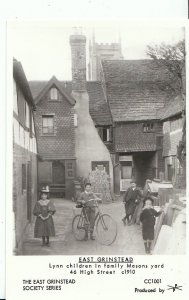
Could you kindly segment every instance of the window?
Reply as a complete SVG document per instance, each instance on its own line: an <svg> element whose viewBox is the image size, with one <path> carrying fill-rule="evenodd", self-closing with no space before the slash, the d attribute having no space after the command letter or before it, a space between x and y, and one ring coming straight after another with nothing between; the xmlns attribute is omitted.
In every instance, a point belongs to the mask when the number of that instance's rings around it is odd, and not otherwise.
<svg viewBox="0 0 189 300"><path fill-rule="evenodd" d="M123 161L125 162L121 162L121 179L131 179L132 177L132 161Z"/></svg>
<svg viewBox="0 0 189 300"><path fill-rule="evenodd" d="M26 191L26 164L22 164L22 194L25 189Z"/></svg>
<svg viewBox="0 0 189 300"><path fill-rule="evenodd" d="M153 130L154 124L152 123L144 123L143 126L143 132L152 132Z"/></svg>
<svg viewBox="0 0 189 300"><path fill-rule="evenodd" d="M25 102L25 124L27 128L30 128L30 110L29 106L27 102Z"/></svg>
<svg viewBox="0 0 189 300"><path fill-rule="evenodd" d="M110 132L109 128L103 128L103 141L105 142L108 141L106 142L110 141Z"/></svg>
<svg viewBox="0 0 189 300"><path fill-rule="evenodd" d="M98 128L98 131L100 136L103 141L104 142L108 142L112 141L112 128L108 127L110 128L105 127L102 127Z"/></svg>
<svg viewBox="0 0 189 300"><path fill-rule="evenodd" d="M17 88L15 80L14 79L13 86L13 98L14 102L13 107L14 112L18 115L18 101L17 92Z"/></svg>
<svg viewBox="0 0 189 300"><path fill-rule="evenodd" d="M31 126L32 134L35 135L35 131L34 122L33 116L31 116L31 121L32 125Z"/></svg>
<svg viewBox="0 0 189 300"><path fill-rule="evenodd" d="M72 161L73 162L69 161L66 161L66 178L69 179L73 179L75 175L74 166L74 162Z"/></svg>
<svg viewBox="0 0 189 300"><path fill-rule="evenodd" d="M49 135L55 134L54 133L54 117L52 116L42 116L42 134Z"/></svg>
<svg viewBox="0 0 189 300"><path fill-rule="evenodd" d="M170 164L168 164L167 167L167 173L168 181L172 181L173 175L173 166Z"/></svg>
<svg viewBox="0 0 189 300"><path fill-rule="evenodd" d="M91 165L92 170L97 170L95 169L101 170L105 170L108 175L109 173L109 162L107 161L93 161L92 160Z"/></svg>
<svg viewBox="0 0 189 300"><path fill-rule="evenodd" d="M51 88L50 93L50 99L53 100L58 100L58 90L55 88Z"/></svg>

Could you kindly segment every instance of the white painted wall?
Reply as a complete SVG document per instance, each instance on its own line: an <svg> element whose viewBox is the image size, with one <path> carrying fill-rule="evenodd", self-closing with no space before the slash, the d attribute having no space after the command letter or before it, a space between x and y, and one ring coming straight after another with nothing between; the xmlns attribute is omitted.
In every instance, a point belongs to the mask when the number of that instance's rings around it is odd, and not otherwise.
<svg viewBox="0 0 189 300"><path fill-rule="evenodd" d="M36 138L34 137L31 138L30 135L30 133L23 128L15 118L13 118L13 127L14 143L31 152L37 154L37 149Z"/></svg>
<svg viewBox="0 0 189 300"><path fill-rule="evenodd" d="M77 172L77 176L88 177L89 173L91 170L91 161L109 161L111 187L113 191L113 167L109 151L101 139L95 127L92 119L89 113L89 98L87 92L77 92L73 91L72 96L76 99L75 112L77 113L78 123L75 129L76 143L76 156Z"/></svg>

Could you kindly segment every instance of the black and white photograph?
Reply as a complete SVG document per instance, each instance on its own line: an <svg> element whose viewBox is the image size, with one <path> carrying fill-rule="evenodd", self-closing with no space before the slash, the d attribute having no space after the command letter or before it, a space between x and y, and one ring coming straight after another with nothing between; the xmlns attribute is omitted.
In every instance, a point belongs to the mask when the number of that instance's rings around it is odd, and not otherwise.
<svg viewBox="0 0 189 300"><path fill-rule="evenodd" d="M185 27L178 25L150 25L136 23L109 26L105 23L82 26L78 23L68 24L61 22L39 22L13 22L9 24L9 37L11 45L12 91L13 115L12 214L13 256L84 255L186 255L186 72Z"/></svg>

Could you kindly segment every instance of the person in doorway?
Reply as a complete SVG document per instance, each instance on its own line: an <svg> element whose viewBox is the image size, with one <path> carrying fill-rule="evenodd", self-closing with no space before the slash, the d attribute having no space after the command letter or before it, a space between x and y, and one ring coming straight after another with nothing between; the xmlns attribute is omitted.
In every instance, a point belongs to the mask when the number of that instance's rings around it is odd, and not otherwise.
<svg viewBox="0 0 189 300"><path fill-rule="evenodd" d="M55 231L54 224L52 216L55 212L56 211L54 205L50 199L49 198L49 190L48 185L46 188L42 188L40 195L40 199L36 202L33 212L33 214L37 217L35 222L34 233L34 237L37 238L42 238L42 246L48 246L50 245L49 238L51 236L55 236Z"/></svg>
<svg viewBox="0 0 189 300"><path fill-rule="evenodd" d="M141 191L137 188L136 183L135 181L131 181L131 185L126 192L123 198L123 201L125 205L125 211L126 215L125 216L122 220L125 226L127 224L130 225L132 224L130 222L131 220L137 205L140 201L142 196Z"/></svg>
<svg viewBox="0 0 189 300"><path fill-rule="evenodd" d="M84 212L88 223L85 224L85 236L84 241L88 240L88 233L90 230L90 238L91 240L95 240L95 238L93 234L95 221L95 213L96 215L95 202L93 201L89 201L95 199L99 200L99 199L91 190L91 183L86 183L85 186L85 191L81 193L81 194L77 202L82 204L84 207Z"/></svg>
<svg viewBox="0 0 189 300"><path fill-rule="evenodd" d="M153 200L149 198L147 198L144 203L144 206L142 211L140 215L140 220L142 224L142 234L144 242L145 250L147 254L151 254L151 246L154 239L154 232L155 220L163 211L163 207L158 213L153 207Z"/></svg>

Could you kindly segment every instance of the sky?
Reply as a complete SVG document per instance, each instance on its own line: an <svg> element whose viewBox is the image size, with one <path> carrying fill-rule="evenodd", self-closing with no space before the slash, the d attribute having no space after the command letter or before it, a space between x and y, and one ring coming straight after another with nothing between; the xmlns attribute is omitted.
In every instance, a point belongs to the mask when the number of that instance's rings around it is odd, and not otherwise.
<svg viewBox="0 0 189 300"><path fill-rule="evenodd" d="M120 36L121 39L123 59L143 59L148 58L145 53L147 45L159 44L163 42L172 44L184 38L184 29L180 26L152 24L130 23L119 23L85 24L74 23L52 22L36 22L12 22L8 24L8 44L14 57L21 62L27 78L29 80L48 80L54 75L60 80L71 80L71 50L69 42L70 35L74 33L74 27L82 26L82 33L86 35L87 39L86 51L87 55L87 63L88 61L88 53L89 41L92 37L94 31L96 43L107 43L118 42Z"/></svg>

